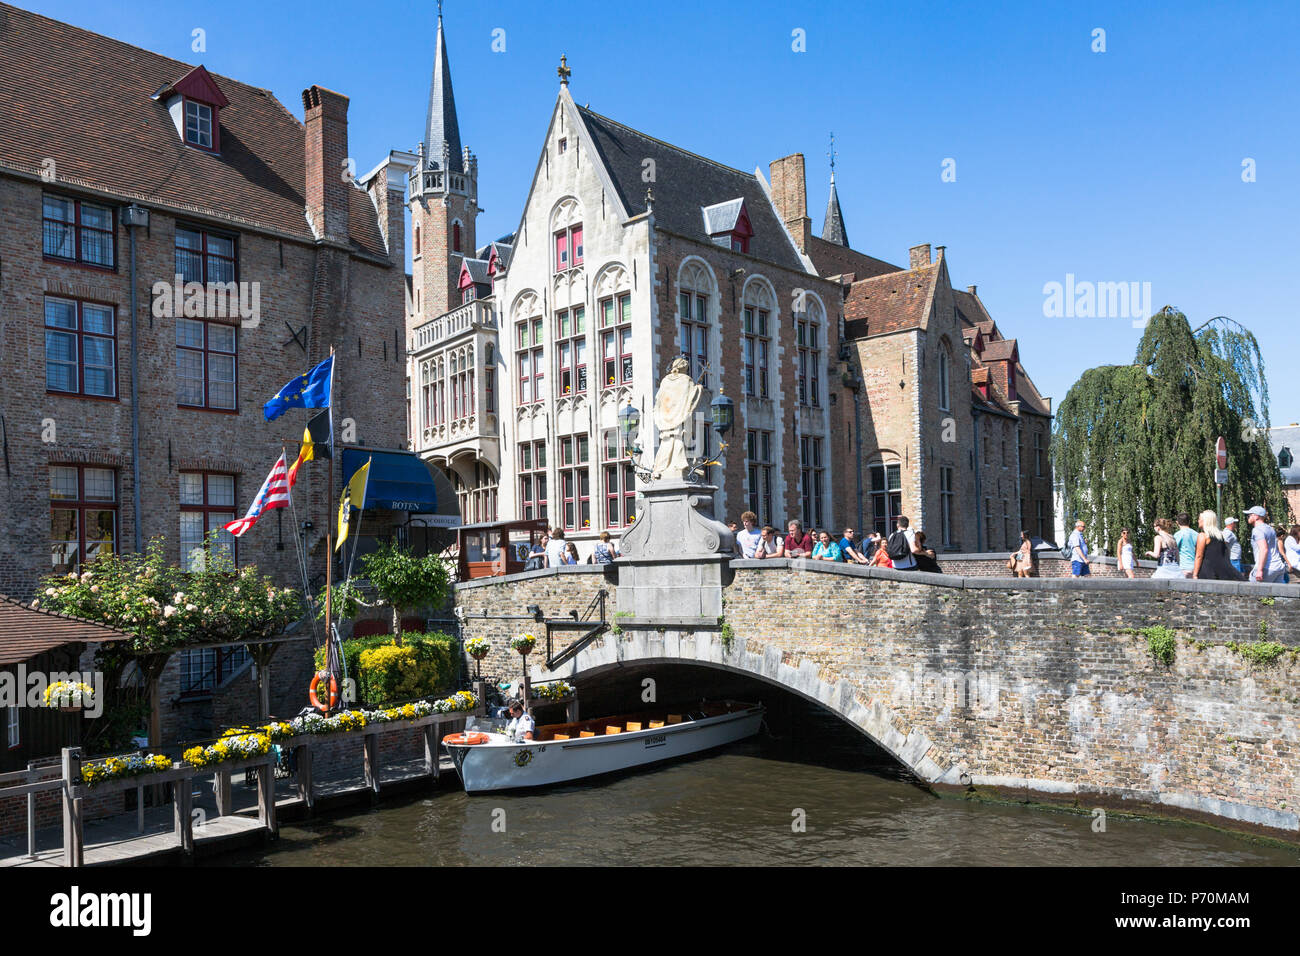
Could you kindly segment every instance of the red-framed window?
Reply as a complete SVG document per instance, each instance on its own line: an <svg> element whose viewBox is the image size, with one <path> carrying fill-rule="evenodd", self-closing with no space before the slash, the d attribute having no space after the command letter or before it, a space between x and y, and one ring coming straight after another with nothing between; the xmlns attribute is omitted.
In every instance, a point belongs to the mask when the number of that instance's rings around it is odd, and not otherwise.
<svg viewBox="0 0 1300 956"><path fill-rule="evenodd" d="M184 102L185 140L187 144L209 151L215 152L218 147L218 112L215 106L185 97Z"/></svg>
<svg viewBox="0 0 1300 956"><path fill-rule="evenodd" d="M474 482L472 486L466 484L457 471L452 473L453 486L457 494L462 520L465 524L497 520L497 477L491 467L481 462L474 462Z"/></svg>
<svg viewBox="0 0 1300 956"><path fill-rule="evenodd" d="M453 355L451 359L449 388L451 393L452 407L451 420L458 420L469 417L474 413L474 370L465 357Z"/></svg>
<svg viewBox="0 0 1300 956"><path fill-rule="evenodd" d="M421 232L420 228L417 224L413 230L413 256L418 258L421 254Z"/></svg>
<svg viewBox="0 0 1300 956"><path fill-rule="evenodd" d="M485 408L488 413L495 413L496 409L495 402L495 369L484 369L483 377L485 398Z"/></svg>
<svg viewBox="0 0 1300 956"><path fill-rule="evenodd" d="M181 472L179 476L180 505L179 534L181 566L188 571L199 571L204 567L209 546L221 550L234 564L237 554L237 542L233 536L222 528L236 518L235 475L206 472ZM210 543L207 536L216 531L217 537Z"/></svg>
<svg viewBox="0 0 1300 956"><path fill-rule="evenodd" d="M588 376L587 345L585 307L577 306L572 309L559 311L556 316L557 330L557 340L555 349L557 364L557 385L560 395L572 395L587 392Z"/></svg>
<svg viewBox="0 0 1300 956"><path fill-rule="evenodd" d="M56 574L78 571L101 555L114 553L117 536L117 514L116 475L114 469L87 465L51 465L49 469L51 519L50 538L52 569Z"/></svg>
<svg viewBox="0 0 1300 956"><path fill-rule="evenodd" d="M820 383L821 351L818 323L806 318L799 318L796 324L798 387L798 400L800 404L816 407L820 406Z"/></svg>
<svg viewBox="0 0 1300 956"><path fill-rule="evenodd" d="M747 430L746 453L746 463L748 471L748 499L749 509L759 517L759 526L773 523L772 502L772 432L767 430Z"/></svg>
<svg viewBox="0 0 1300 956"><path fill-rule="evenodd" d="M633 375L631 306L630 292L600 301L600 339L602 370L602 387L606 388L621 384L631 383Z"/></svg>
<svg viewBox="0 0 1300 956"><path fill-rule="evenodd" d="M560 272L583 265L584 256L583 241L583 225L578 224L559 231L554 234L555 246L555 271Z"/></svg>
<svg viewBox="0 0 1300 956"><path fill-rule="evenodd" d="M223 411L237 411L237 329L231 325L177 317L177 401L180 406Z"/></svg>
<svg viewBox="0 0 1300 956"><path fill-rule="evenodd" d="M602 466L606 507L605 519L606 527L614 528L627 526L631 524L635 515L635 499L636 493L635 474L626 443L620 441L619 429L607 429L602 444Z"/></svg>
<svg viewBox="0 0 1300 956"><path fill-rule="evenodd" d="M185 282L224 283L237 281L237 237L178 225L175 234L175 271Z"/></svg>
<svg viewBox="0 0 1300 956"><path fill-rule="evenodd" d="M822 438L805 436L800 438L800 450L802 497L802 516L805 527L824 527L825 523L823 512L823 492L825 476L822 453ZM879 522L875 526L879 531Z"/></svg>
<svg viewBox="0 0 1300 956"><path fill-rule="evenodd" d="M516 356L519 378L518 404L522 405L542 401L545 368L542 341L543 320L540 316L516 323Z"/></svg>
<svg viewBox="0 0 1300 956"><path fill-rule="evenodd" d="M115 269L115 212L111 207L60 196L43 194L43 254L45 258L64 260L103 269Z"/></svg>
<svg viewBox="0 0 1300 956"><path fill-rule="evenodd" d="M559 444L559 476L563 503L562 516L562 525L565 530L583 530L591 528L590 473L588 466L589 458L589 439L585 433L561 438Z"/></svg>
<svg viewBox="0 0 1300 956"><path fill-rule="evenodd" d="M873 527L877 532L886 538L894 529L897 517L902 513L901 492L901 465L897 463L877 463L869 466L870 480L870 493ZM986 517L991 514L986 498Z"/></svg>
<svg viewBox="0 0 1300 956"><path fill-rule="evenodd" d="M45 296L44 303L46 370L47 392L73 394L99 398L117 398L115 311L112 306L67 298Z"/></svg>
<svg viewBox="0 0 1300 956"><path fill-rule="evenodd" d="M770 346L769 324L769 313L765 310L745 306L743 313L743 327L742 350L744 373L744 394L764 398L769 397L769 381L768 370Z"/></svg>
<svg viewBox="0 0 1300 956"><path fill-rule="evenodd" d="M522 518L526 520L547 518L548 512L546 443L542 441L520 443L519 447L520 493L520 511Z"/></svg>
<svg viewBox="0 0 1300 956"><path fill-rule="evenodd" d="M680 354L688 361L691 376L708 388L708 382L704 372L709 363L708 334L708 296L684 290L679 295Z"/></svg>

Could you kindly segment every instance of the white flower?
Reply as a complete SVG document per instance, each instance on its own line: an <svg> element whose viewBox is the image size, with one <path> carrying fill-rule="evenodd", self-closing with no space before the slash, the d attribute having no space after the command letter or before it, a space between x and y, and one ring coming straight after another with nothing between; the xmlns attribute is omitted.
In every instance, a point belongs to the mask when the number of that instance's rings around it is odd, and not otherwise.
<svg viewBox="0 0 1300 956"><path fill-rule="evenodd" d="M48 596L53 596L57 593L55 588L51 587L46 589L45 594Z"/></svg>
<svg viewBox="0 0 1300 956"><path fill-rule="evenodd" d="M164 618L169 618L177 613L177 609L173 606L169 604L164 608L163 613Z"/></svg>
<svg viewBox="0 0 1300 956"><path fill-rule="evenodd" d="M173 598L174 603L179 604L183 603L185 599L185 595L181 592L177 592Z"/></svg>
<svg viewBox="0 0 1300 956"><path fill-rule="evenodd" d="M95 594L99 594L100 589L99 585L93 585L90 589L91 593Z"/></svg>
<svg viewBox="0 0 1300 956"><path fill-rule="evenodd" d="M34 609L38 609L40 604L40 599L38 598L32 602L31 607Z"/></svg>
<svg viewBox="0 0 1300 956"><path fill-rule="evenodd" d="M193 612L198 609L196 605L190 603L185 606L186 611Z"/></svg>

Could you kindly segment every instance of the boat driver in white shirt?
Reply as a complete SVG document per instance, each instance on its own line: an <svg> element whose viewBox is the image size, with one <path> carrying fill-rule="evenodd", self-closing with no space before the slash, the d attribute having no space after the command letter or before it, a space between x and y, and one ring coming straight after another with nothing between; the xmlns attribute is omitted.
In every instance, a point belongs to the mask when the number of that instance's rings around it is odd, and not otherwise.
<svg viewBox="0 0 1300 956"><path fill-rule="evenodd" d="M524 709L521 701L513 700L509 706L510 721L507 726L507 735L514 741L532 740L534 737L535 721L531 714L527 713Z"/></svg>

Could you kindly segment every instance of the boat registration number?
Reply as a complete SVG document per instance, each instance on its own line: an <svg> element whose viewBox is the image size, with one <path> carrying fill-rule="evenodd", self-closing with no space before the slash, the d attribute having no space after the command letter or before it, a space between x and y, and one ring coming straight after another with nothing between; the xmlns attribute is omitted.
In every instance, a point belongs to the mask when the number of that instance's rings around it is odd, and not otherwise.
<svg viewBox="0 0 1300 956"><path fill-rule="evenodd" d="M645 748L648 749L665 745L667 738L667 734L661 734L657 735L653 735L645 738Z"/></svg>

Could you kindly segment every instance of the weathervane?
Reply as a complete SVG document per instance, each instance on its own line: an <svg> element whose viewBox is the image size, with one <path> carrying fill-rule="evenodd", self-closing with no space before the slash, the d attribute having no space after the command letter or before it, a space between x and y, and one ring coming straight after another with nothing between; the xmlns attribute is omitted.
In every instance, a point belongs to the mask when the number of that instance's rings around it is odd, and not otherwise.
<svg viewBox="0 0 1300 956"><path fill-rule="evenodd" d="M560 78L562 86L567 86L572 72L567 66L566 56L562 54L560 66L557 69L557 74Z"/></svg>
<svg viewBox="0 0 1300 956"><path fill-rule="evenodd" d="M830 164L832 179L834 175L835 159L837 154L834 145L834 133L830 132L830 146L827 154L830 159Z"/></svg>

